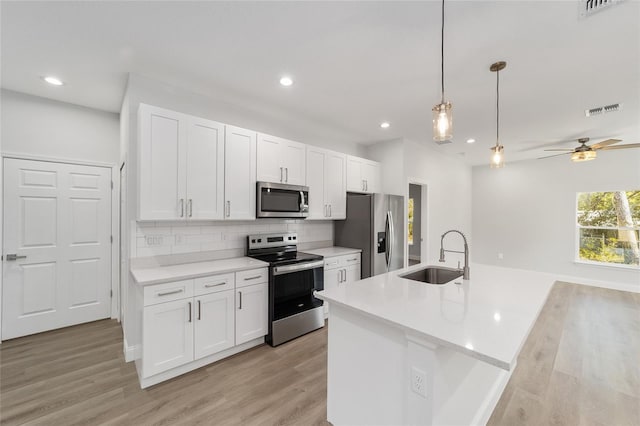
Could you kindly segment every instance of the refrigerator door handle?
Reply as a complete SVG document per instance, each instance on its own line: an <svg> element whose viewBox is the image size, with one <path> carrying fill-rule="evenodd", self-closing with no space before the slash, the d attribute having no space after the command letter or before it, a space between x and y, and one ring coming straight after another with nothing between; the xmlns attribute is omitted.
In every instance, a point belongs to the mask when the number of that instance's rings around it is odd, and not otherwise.
<svg viewBox="0 0 640 426"><path fill-rule="evenodd" d="M393 219L392 212L388 210L386 221L387 221L386 228L388 228L387 238L386 239L387 245L386 250L387 270L389 271L391 267L391 262L393 255L393 247L395 243L395 232L393 223Z"/></svg>
<svg viewBox="0 0 640 426"><path fill-rule="evenodd" d="M389 212L387 212L385 223L385 261L388 272L390 261L390 243L389 245L390 237L390 231Z"/></svg>

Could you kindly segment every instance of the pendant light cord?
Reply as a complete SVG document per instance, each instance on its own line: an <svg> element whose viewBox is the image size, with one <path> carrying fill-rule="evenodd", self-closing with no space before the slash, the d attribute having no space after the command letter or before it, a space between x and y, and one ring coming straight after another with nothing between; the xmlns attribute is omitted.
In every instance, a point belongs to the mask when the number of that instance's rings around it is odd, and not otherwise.
<svg viewBox="0 0 640 426"><path fill-rule="evenodd" d="M445 0L442 0L442 14L441 37L441 95L442 93L441 99L441 103L444 104L444 93L445 89L444 82L444 37L445 15Z"/></svg>
<svg viewBox="0 0 640 426"><path fill-rule="evenodd" d="M499 145L499 74L499 70L496 71L497 76L496 95L496 112L497 110L496 117L496 147L500 146Z"/></svg>

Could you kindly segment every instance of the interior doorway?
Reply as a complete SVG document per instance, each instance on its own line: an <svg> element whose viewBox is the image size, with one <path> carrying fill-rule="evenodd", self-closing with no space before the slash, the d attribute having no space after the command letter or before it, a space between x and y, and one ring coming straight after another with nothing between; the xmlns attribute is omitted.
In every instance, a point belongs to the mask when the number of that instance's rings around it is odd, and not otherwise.
<svg viewBox="0 0 640 426"><path fill-rule="evenodd" d="M426 248L425 244L426 238L426 192L427 188L426 185L415 183L409 183L408 191L407 222L407 265L412 266L426 261Z"/></svg>

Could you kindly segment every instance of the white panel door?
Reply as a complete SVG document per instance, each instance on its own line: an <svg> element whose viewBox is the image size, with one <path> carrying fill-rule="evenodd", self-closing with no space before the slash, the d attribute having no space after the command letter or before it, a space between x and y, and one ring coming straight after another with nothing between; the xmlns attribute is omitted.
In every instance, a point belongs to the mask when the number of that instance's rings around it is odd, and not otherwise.
<svg viewBox="0 0 640 426"><path fill-rule="evenodd" d="M268 296L268 284L264 283L243 287L235 290L236 294L236 346L254 339L261 337L267 334L268 317L267 318Z"/></svg>
<svg viewBox="0 0 640 426"><path fill-rule="evenodd" d="M325 199L325 151L320 149L310 147L307 151L307 165L306 169L307 175L307 185L309 188L309 215L307 219L325 219L328 214L328 208Z"/></svg>
<svg viewBox="0 0 640 426"><path fill-rule="evenodd" d="M233 347L235 343L235 312L234 308L235 292L234 289L201 296L195 298L195 343L194 347L195 353L195 360L221 351Z"/></svg>
<svg viewBox="0 0 640 426"><path fill-rule="evenodd" d="M285 140L283 140L281 145L282 165L284 168L284 183L295 185L305 185L306 181L305 164L306 166L306 145L301 143Z"/></svg>
<svg viewBox="0 0 640 426"><path fill-rule="evenodd" d="M346 155L334 152L327 152L325 159L325 201L329 206L329 219L346 219Z"/></svg>
<svg viewBox="0 0 640 426"><path fill-rule="evenodd" d="M256 201L256 132L227 125L225 131L225 200L225 218L232 220L255 220L256 209L255 205Z"/></svg>
<svg viewBox="0 0 640 426"><path fill-rule="evenodd" d="M111 283L111 170L107 168L14 159L4 159L4 259L2 340L109 317L111 305L110 295ZM15 255L19 258L13 261L6 255Z"/></svg>
<svg viewBox="0 0 640 426"><path fill-rule="evenodd" d="M347 190L353 192L364 192L364 187L362 175L362 164L361 159L357 158L358 157L347 156L347 166L346 170L347 174Z"/></svg>
<svg viewBox="0 0 640 426"><path fill-rule="evenodd" d="M143 376L148 377L184 364L194 360L193 298L188 298L144 307L142 354Z"/></svg>
<svg viewBox="0 0 640 426"><path fill-rule="evenodd" d="M224 215L224 125L213 121L193 117L189 117L186 144L186 199L185 216L191 220L212 220L223 219Z"/></svg>
<svg viewBox="0 0 640 426"><path fill-rule="evenodd" d="M282 164L282 144L283 140L280 138L259 133L257 137L257 180L260 181L280 183L284 182L284 168Z"/></svg>
<svg viewBox="0 0 640 426"><path fill-rule="evenodd" d="M138 143L139 193L138 220L172 220L184 218L186 197L185 190L186 157L184 153L184 145L187 134L187 128L185 116L176 112L143 104L141 104L138 113L139 139Z"/></svg>

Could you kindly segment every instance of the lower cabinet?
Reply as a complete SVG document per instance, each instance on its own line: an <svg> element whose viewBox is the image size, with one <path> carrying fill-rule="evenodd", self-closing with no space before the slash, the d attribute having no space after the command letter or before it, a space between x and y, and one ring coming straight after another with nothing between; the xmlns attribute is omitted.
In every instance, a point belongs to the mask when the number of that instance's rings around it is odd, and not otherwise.
<svg viewBox="0 0 640 426"><path fill-rule="evenodd" d="M345 285L360 280L361 276L361 256L360 252L355 254L330 257L325 257L324 276L324 288L328 290L329 289ZM329 314L329 309L328 302L324 301L324 309L325 317Z"/></svg>
<svg viewBox="0 0 640 426"><path fill-rule="evenodd" d="M231 355L234 347L262 337L267 334L268 322L267 312L268 306L268 273L266 268L207 277L149 286L144 287L143 306L141 377L145 379L172 369L193 363L195 368L204 365L202 359L226 351L219 358ZM248 273L257 283L236 288L236 277L238 282L243 282ZM200 360L200 366L192 362ZM207 362L213 362L215 358ZM181 374L187 370L175 374Z"/></svg>
<svg viewBox="0 0 640 426"><path fill-rule="evenodd" d="M192 313L192 299L183 299L145 307L143 317L143 376L148 377L192 361L194 357L194 339Z"/></svg>
<svg viewBox="0 0 640 426"><path fill-rule="evenodd" d="M236 289L236 298L237 308L235 317L236 317L235 339L237 345L244 343L267 334L267 325L268 319L267 315L268 297L268 284L260 284L252 285Z"/></svg>
<svg viewBox="0 0 640 426"><path fill-rule="evenodd" d="M195 299L194 343L195 360L230 348L235 345L235 326L234 303L235 295L233 289L201 296Z"/></svg>

